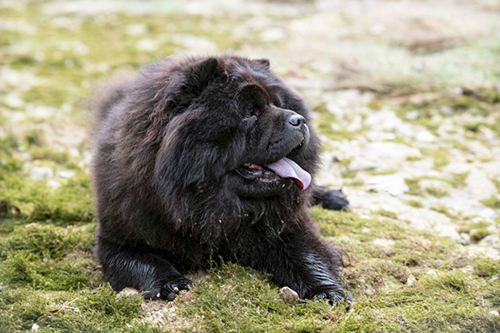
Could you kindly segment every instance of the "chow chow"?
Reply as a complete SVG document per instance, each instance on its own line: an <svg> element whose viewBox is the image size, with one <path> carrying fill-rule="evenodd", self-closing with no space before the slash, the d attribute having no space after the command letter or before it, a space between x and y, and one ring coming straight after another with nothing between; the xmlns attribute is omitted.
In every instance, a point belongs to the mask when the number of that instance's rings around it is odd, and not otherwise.
<svg viewBox="0 0 500 333"><path fill-rule="evenodd" d="M333 304L345 300L346 296L338 277L342 261L340 249L321 240L308 212L308 205L318 203L329 209L344 209L348 204L343 193L314 185L314 176L318 166L318 140L311 126L311 113L299 95L273 74L267 59L252 60L228 54L215 57L169 59L150 65L134 77L103 89L97 106L98 114L93 171L99 225L96 252L106 278L117 292L129 286L143 292L146 299L173 299L180 290L189 290L192 283L182 273L208 266L212 258L219 258L270 273L279 286L288 286L305 299L324 299Z"/></svg>

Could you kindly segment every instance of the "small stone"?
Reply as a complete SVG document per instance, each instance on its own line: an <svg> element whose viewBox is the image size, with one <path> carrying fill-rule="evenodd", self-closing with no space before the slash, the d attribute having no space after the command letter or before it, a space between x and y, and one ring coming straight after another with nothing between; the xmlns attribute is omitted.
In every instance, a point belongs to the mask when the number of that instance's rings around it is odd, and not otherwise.
<svg viewBox="0 0 500 333"><path fill-rule="evenodd" d="M410 111L405 114L405 117L410 120L414 120L418 118L419 116L419 112L416 110L412 110L414 111Z"/></svg>
<svg viewBox="0 0 500 333"><path fill-rule="evenodd" d="M364 181L368 188L373 189L379 192L385 192L390 194L394 196L399 196L410 190L408 186L402 177L397 175L382 175L380 176L375 176L364 179Z"/></svg>
<svg viewBox="0 0 500 333"><path fill-rule="evenodd" d="M44 119L48 118L53 115L56 111L55 109L47 106L35 106L37 107L30 108L29 111L30 115L38 118L42 118Z"/></svg>
<svg viewBox="0 0 500 333"><path fill-rule="evenodd" d="M438 232L439 235L444 237L448 237L454 240L455 241L460 242L461 238L460 234L457 231L455 226L451 224L445 225L447 224L442 224L440 225L438 224L434 226L434 230Z"/></svg>
<svg viewBox="0 0 500 333"><path fill-rule="evenodd" d="M416 278L412 275L410 275L407 280L406 284L408 285L406 286L411 286L416 282Z"/></svg>
<svg viewBox="0 0 500 333"><path fill-rule="evenodd" d="M431 269L432 270L427 271L426 274L431 276L436 277L438 275L435 271Z"/></svg>
<svg viewBox="0 0 500 333"><path fill-rule="evenodd" d="M265 30L260 34L260 38L265 41L271 42L274 41L282 40L286 38L286 34L284 30L280 28L274 27Z"/></svg>
<svg viewBox="0 0 500 333"><path fill-rule="evenodd" d="M146 34L148 29L146 24L142 23L138 23L136 24L130 24L125 26L125 33L128 35L135 36L139 35Z"/></svg>
<svg viewBox="0 0 500 333"><path fill-rule="evenodd" d="M138 291L138 290L131 288L125 288L117 294L117 297L128 296L140 293Z"/></svg>
<svg viewBox="0 0 500 333"><path fill-rule="evenodd" d="M415 139L419 142L435 142L437 138L436 137L436 136L431 133L427 131L422 131L416 134Z"/></svg>
<svg viewBox="0 0 500 333"><path fill-rule="evenodd" d="M474 272L475 269L474 268L472 265L468 265L459 269L461 270L461 271L465 273L470 273Z"/></svg>
<svg viewBox="0 0 500 333"><path fill-rule="evenodd" d="M422 155L420 151L416 148L410 147L406 145L390 142L373 142L368 144L367 144L361 153L361 156L364 156L369 159L376 160L382 160L405 161L409 157L421 157Z"/></svg>
<svg viewBox="0 0 500 333"><path fill-rule="evenodd" d="M297 293L297 292L286 286L280 289L280 294L282 298L285 303L293 305L296 304L297 301L299 297Z"/></svg>
<svg viewBox="0 0 500 333"><path fill-rule="evenodd" d="M376 169L379 165L377 163L372 161L359 159L355 159L349 164L348 169L352 171L367 171Z"/></svg>
<svg viewBox="0 0 500 333"><path fill-rule="evenodd" d="M470 235L465 233L460 233L460 244L465 245L467 245L471 243Z"/></svg>
<svg viewBox="0 0 500 333"><path fill-rule="evenodd" d="M389 110L383 110L376 112L370 113L366 118L364 122L365 125L371 128L376 128L381 131L391 131L400 128L404 122L394 113L396 112Z"/></svg>
<svg viewBox="0 0 500 333"><path fill-rule="evenodd" d="M455 112L454 111L451 107L447 106L443 106L441 109L442 113L445 115L451 115Z"/></svg>
<svg viewBox="0 0 500 333"><path fill-rule="evenodd" d="M485 219L489 219L494 220L498 217L498 215L493 209L489 208L485 208L479 212L479 216Z"/></svg>
<svg viewBox="0 0 500 333"><path fill-rule="evenodd" d="M326 106L327 110L333 114L334 114L336 118L341 119L343 118L346 113L346 111L337 104L332 102L328 102Z"/></svg>
<svg viewBox="0 0 500 333"><path fill-rule="evenodd" d="M44 180L53 176L53 169L49 167L34 167L30 170L30 174L29 179L35 181L39 181Z"/></svg>
<svg viewBox="0 0 500 333"><path fill-rule="evenodd" d="M500 248L500 237L497 235L489 235L482 239L479 243L479 246Z"/></svg>
<svg viewBox="0 0 500 333"><path fill-rule="evenodd" d="M152 39L144 39L137 41L136 46L137 49L143 51L152 51L156 50L158 46L156 41Z"/></svg>
<svg viewBox="0 0 500 333"><path fill-rule="evenodd" d="M58 176L62 178L72 178L75 174L75 172L70 170L62 170L57 172L57 176Z"/></svg>
<svg viewBox="0 0 500 333"><path fill-rule="evenodd" d="M386 248L392 247L394 245L394 241L393 240L383 239L376 239L372 241L372 244Z"/></svg>
<svg viewBox="0 0 500 333"><path fill-rule="evenodd" d="M495 185L483 171L477 169L473 169L468 176L466 180L466 186L464 190L468 194L469 198L477 201L489 198L493 195L497 194L497 189Z"/></svg>
<svg viewBox="0 0 500 333"><path fill-rule="evenodd" d="M57 181L53 180L48 180L47 182L47 186L53 189L56 189L60 187L61 185L61 183Z"/></svg>
<svg viewBox="0 0 500 333"><path fill-rule="evenodd" d="M39 331L39 325L37 325L36 323L32 325L32 329L30 330L35 331Z"/></svg>
<svg viewBox="0 0 500 333"><path fill-rule="evenodd" d="M500 314L498 311L492 310L494 311L490 311L489 314L489 315L494 316L499 316Z"/></svg>

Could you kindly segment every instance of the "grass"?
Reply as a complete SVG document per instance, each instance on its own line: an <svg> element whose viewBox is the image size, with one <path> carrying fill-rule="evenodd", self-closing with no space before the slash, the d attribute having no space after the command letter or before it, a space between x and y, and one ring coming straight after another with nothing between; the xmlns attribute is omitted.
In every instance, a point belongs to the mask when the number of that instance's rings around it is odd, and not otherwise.
<svg viewBox="0 0 500 333"><path fill-rule="evenodd" d="M89 170L89 115L87 99L98 82L174 53L207 53L228 49L251 56L267 56L278 73L299 80L298 88L312 101L316 126L333 151L336 142L360 140L370 128L349 126L352 116L346 111L344 118L333 115L322 96L337 88L357 88L374 93L368 108L391 107L400 118L438 135L440 123L435 119L451 119L464 115L492 117L493 121L469 121L459 126L467 135L489 147L481 132L487 130L500 135L499 94L493 83L499 78L497 24L492 10L477 9L481 1L458 6L420 4L410 11L389 0L357 16L347 12L327 13L333 32L315 32L310 3L300 8L300 16L282 9L276 14L268 3L264 14L246 10L214 12L206 16L161 6L146 14L139 10L146 3L131 3L130 13L101 12L94 15L62 11L53 2L21 1L0 3L0 59L2 63L0 89L0 332L31 332L35 323L41 332L163 332L168 331L241 332L494 332L500 330L499 318L487 314L500 308L500 260L469 254L454 242L429 231L414 230L392 210L376 209L366 219L352 212L330 212L315 206L310 210L324 239L341 245L348 255L341 279L355 301L350 311L320 302L306 302L293 306L282 302L278 288L267 275L227 262L199 274L194 291L182 293L174 303L144 302L139 294L117 296L106 284L93 254L96 224ZM446 197L448 190L422 186L421 181L432 177L409 177L405 180L410 190L403 199L411 207L436 210L463 224L460 231L469 235L474 244L492 233L489 222L466 221L443 205L429 205L428 199ZM447 153L452 147L467 152L466 144L442 141L421 147L422 157L408 157L408 163L430 158L439 172L446 168L452 160ZM468 172L439 179L455 190L465 187ZM355 177L359 172L346 170L342 174L348 187L363 187L363 181ZM287 39L272 41L261 38L270 28L282 29ZM484 206L499 210L497 194L483 201ZM34 179L32 171L38 167L50 170L45 177ZM464 10L482 26L460 19ZM389 174L399 170L392 168L386 171L374 170L366 174ZM382 21L384 33L377 34L372 28ZM406 118L408 112L417 111L415 120ZM346 168L352 160L346 156L341 163ZM307 26L306 33L300 33L301 24ZM300 85L301 81L320 85Z"/></svg>
<svg viewBox="0 0 500 333"><path fill-rule="evenodd" d="M500 197L495 195L494 195L487 199L485 199L481 202L486 206L495 209L500 209Z"/></svg>

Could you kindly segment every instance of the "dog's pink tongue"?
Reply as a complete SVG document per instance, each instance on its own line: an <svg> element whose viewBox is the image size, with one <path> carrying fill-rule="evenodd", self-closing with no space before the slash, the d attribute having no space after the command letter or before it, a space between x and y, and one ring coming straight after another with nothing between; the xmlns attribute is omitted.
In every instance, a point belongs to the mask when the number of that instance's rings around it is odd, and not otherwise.
<svg viewBox="0 0 500 333"><path fill-rule="evenodd" d="M273 171L279 176L283 178L290 178L294 179L301 190L307 189L311 182L311 175L292 160L285 157L272 164L266 165L266 167Z"/></svg>

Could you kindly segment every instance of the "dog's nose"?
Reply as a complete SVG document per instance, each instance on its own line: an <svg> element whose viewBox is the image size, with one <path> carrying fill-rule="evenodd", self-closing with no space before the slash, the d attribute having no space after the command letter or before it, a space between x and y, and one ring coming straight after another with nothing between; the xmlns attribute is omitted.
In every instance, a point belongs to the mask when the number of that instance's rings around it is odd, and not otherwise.
<svg viewBox="0 0 500 333"><path fill-rule="evenodd" d="M301 127L304 123L305 125L305 118L298 114L294 114L290 116L288 120L289 124L293 126L294 127Z"/></svg>

